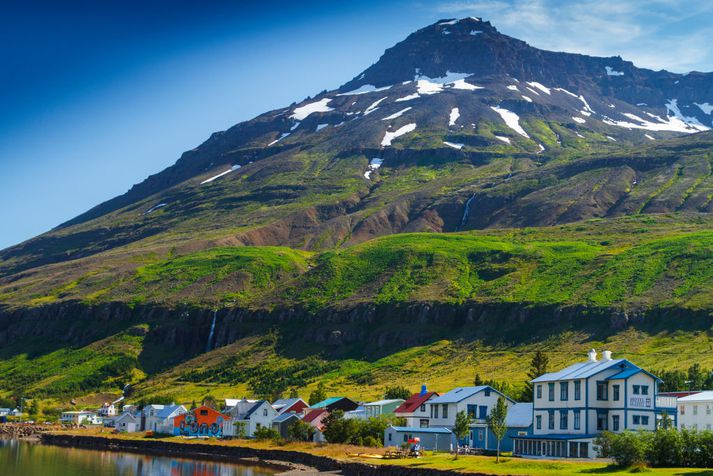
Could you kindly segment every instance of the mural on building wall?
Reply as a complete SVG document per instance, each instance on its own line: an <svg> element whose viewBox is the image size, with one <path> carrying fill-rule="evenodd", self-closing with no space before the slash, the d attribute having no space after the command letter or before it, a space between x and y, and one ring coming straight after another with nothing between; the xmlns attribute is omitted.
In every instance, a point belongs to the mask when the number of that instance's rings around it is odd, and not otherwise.
<svg viewBox="0 0 713 476"><path fill-rule="evenodd" d="M208 407L202 406L182 415L177 416L174 420L174 435L181 436L194 436L221 437L223 432L223 424L226 420L230 420L230 417Z"/></svg>

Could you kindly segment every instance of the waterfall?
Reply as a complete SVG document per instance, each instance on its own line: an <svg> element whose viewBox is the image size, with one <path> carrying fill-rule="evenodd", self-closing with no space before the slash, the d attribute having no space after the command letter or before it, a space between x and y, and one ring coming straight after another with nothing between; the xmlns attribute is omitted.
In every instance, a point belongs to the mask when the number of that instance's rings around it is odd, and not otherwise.
<svg viewBox="0 0 713 476"><path fill-rule="evenodd" d="M212 348L212 344L215 328L217 314L217 310L214 310L213 317L206 347L206 352L209 352Z"/></svg>
<svg viewBox="0 0 713 476"><path fill-rule="evenodd" d="M457 227L456 231L460 231L460 229L466 225L469 217L471 203L475 198L475 194L474 194L466 201L462 217L460 225Z"/></svg>

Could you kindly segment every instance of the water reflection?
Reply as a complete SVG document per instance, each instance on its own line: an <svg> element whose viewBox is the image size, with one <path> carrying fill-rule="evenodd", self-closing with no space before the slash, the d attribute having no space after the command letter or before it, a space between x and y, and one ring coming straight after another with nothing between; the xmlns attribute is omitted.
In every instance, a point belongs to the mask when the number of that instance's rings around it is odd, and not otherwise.
<svg viewBox="0 0 713 476"><path fill-rule="evenodd" d="M116 452L47 446L12 440L0 440L0 474L11 476L191 476L262 476L273 475L276 471L259 467L218 462Z"/></svg>

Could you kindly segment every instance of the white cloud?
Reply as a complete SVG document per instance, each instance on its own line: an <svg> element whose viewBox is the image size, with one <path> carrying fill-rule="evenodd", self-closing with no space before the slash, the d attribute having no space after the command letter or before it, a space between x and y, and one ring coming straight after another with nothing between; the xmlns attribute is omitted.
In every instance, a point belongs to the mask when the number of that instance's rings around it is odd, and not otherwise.
<svg viewBox="0 0 713 476"><path fill-rule="evenodd" d="M479 16L491 21L499 31L523 40L539 48L558 51L574 52L599 56L621 56L641 67L681 72L693 70L713 71L713 43L709 40L713 35L713 3L708 0L691 0L684 2L676 0L587 0L573 1L551 0L455 0L442 2L434 7L438 13L453 16Z"/></svg>

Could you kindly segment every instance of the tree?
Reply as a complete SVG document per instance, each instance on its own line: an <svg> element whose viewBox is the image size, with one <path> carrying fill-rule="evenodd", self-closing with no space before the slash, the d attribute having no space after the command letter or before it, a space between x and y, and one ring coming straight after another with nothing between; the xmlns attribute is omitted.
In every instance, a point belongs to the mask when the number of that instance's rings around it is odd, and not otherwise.
<svg viewBox="0 0 713 476"><path fill-rule="evenodd" d="M476 373L474 379L474 386L480 386L484 384L484 382L481 377L479 373Z"/></svg>
<svg viewBox="0 0 713 476"><path fill-rule="evenodd" d="M521 398L522 402L532 402L534 399L534 387L531 380L536 378L548 372L549 359L545 353L538 350L533 357L530 364L530 369L528 372L528 378L525 384L525 388L522 393Z"/></svg>
<svg viewBox="0 0 713 476"><path fill-rule="evenodd" d="M190 407L190 410L195 410L197 407L196 401L194 400L193 400Z"/></svg>
<svg viewBox="0 0 713 476"><path fill-rule="evenodd" d="M340 410L335 410L328 415L323 421L324 428L323 433L326 440L330 443L348 443L353 441L357 435L357 421L354 419L343 419L344 412Z"/></svg>
<svg viewBox="0 0 713 476"><path fill-rule="evenodd" d="M253 437L258 440L280 440L280 435L277 431L272 428L265 426L261 426L254 432Z"/></svg>
<svg viewBox="0 0 713 476"><path fill-rule="evenodd" d="M500 445L503 438L504 438L507 431L507 424L506 424L508 409L507 403L503 397L499 397L495 406L488 417L488 426L497 440L496 463L499 463L500 449Z"/></svg>
<svg viewBox="0 0 713 476"><path fill-rule="evenodd" d="M288 439L292 441L311 441L313 437L315 428L311 425L301 420L296 420L288 426L287 431Z"/></svg>
<svg viewBox="0 0 713 476"><path fill-rule="evenodd" d="M457 445L458 445L462 439L466 437L469 431L470 419L465 411L461 411L456 414L455 424L452 432L456 435ZM456 454L455 458L458 459L458 452L456 447Z"/></svg>
<svg viewBox="0 0 713 476"><path fill-rule="evenodd" d="M235 431L235 436L236 438L241 439L245 438L247 434L246 427L247 429L247 423L243 421L236 421L235 423L234 421Z"/></svg>
<svg viewBox="0 0 713 476"><path fill-rule="evenodd" d="M202 400L202 405L213 409L217 409L217 400L212 395L208 394L209 395L204 396Z"/></svg>
<svg viewBox="0 0 713 476"><path fill-rule="evenodd" d="M40 412L40 407L39 403L37 399L34 399L30 401L30 402L27 409L27 413L33 418L37 416Z"/></svg>
<svg viewBox="0 0 713 476"><path fill-rule="evenodd" d="M292 388L289 395L289 398L299 398L299 396L297 388Z"/></svg>
<svg viewBox="0 0 713 476"><path fill-rule="evenodd" d="M310 394L308 402L310 406L327 399L326 390L323 382L320 382L315 390L312 392Z"/></svg>
<svg viewBox="0 0 713 476"><path fill-rule="evenodd" d="M688 390L703 390L707 377L701 368L700 363L695 363L688 369L687 376Z"/></svg>
<svg viewBox="0 0 713 476"><path fill-rule="evenodd" d="M384 393L384 399L401 399L406 400L411 397L411 392L406 388L402 386L387 386Z"/></svg>

